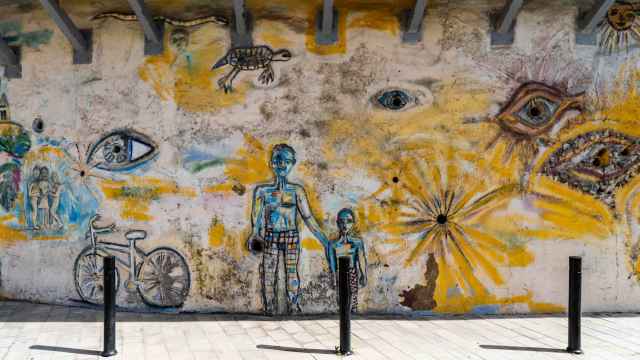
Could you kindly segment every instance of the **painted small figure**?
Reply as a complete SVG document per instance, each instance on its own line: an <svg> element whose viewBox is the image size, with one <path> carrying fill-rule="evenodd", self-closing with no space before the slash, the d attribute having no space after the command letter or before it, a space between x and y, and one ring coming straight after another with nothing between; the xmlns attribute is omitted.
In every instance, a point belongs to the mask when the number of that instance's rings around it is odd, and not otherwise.
<svg viewBox="0 0 640 360"><path fill-rule="evenodd" d="M355 216L352 210L344 207L337 215L337 223L339 230L339 234L337 239L331 241L330 252L330 266L335 275L335 285L338 281L337 267L337 259L341 256L351 256L351 264L349 276L349 283L351 294L351 312L355 313L357 311L358 299L358 288L367 286L367 261L364 241L359 237L355 228Z"/></svg>
<svg viewBox="0 0 640 360"><path fill-rule="evenodd" d="M280 313L280 307L284 302L280 297L279 286L285 285L286 297L286 309L288 313L301 311L300 304L300 277L298 268L300 253L300 243L298 219L298 214L323 247L327 256L329 242L312 214L304 187L301 185L289 182L287 178L296 162L295 152L293 148L285 144L280 144L273 147L270 164L275 177L274 183L258 185L254 191L252 203L252 232L247 242L247 246L252 253L262 252L262 261L260 265L260 271L264 312L269 315Z"/></svg>

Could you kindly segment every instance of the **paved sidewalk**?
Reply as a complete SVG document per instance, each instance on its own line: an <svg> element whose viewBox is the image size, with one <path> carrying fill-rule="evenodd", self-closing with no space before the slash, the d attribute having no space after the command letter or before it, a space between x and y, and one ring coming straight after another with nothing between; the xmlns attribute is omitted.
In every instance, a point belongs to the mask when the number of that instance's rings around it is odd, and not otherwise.
<svg viewBox="0 0 640 360"><path fill-rule="evenodd" d="M357 317L352 323L353 334L352 345L356 353L348 359L394 359L500 359L594 359L603 360L626 359L640 359L640 314L584 316L582 340L585 354L578 357L562 352L566 346L567 322L564 317L498 317L410 318L387 317L369 318ZM117 348L120 354L110 359L143 360L169 360L297 359L337 359L332 351L339 341L338 320L322 318L278 319L254 316L179 314L145 314L121 312L117 315ZM86 308L40 305L18 302L0 302L0 360L33 359L100 359L97 354L102 345L102 311Z"/></svg>

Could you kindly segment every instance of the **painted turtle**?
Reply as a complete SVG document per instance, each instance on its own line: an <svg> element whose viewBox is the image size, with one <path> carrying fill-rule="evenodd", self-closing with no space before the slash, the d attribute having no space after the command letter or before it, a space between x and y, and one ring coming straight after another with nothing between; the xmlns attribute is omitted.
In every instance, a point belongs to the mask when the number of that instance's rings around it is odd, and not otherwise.
<svg viewBox="0 0 640 360"><path fill-rule="evenodd" d="M292 56L290 50L282 49L275 51L268 46L260 45L261 46L243 47L236 47L231 49L220 59L213 66L211 70L219 68L226 65L231 65L233 70L218 80L218 84L226 93L232 91L232 83L236 76L242 71L251 71L260 69L264 69L257 79L263 84L268 84L274 80L274 72L272 66L272 61L286 61L290 60Z"/></svg>

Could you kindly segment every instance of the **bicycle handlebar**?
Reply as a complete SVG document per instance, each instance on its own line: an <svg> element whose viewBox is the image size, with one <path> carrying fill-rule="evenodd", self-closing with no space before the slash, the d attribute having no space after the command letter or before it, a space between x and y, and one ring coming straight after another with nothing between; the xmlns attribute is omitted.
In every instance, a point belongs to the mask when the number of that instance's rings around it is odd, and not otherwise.
<svg viewBox="0 0 640 360"><path fill-rule="evenodd" d="M103 227L98 227L94 224L95 222L96 221L100 219L100 215L96 214L97 215L92 216L90 220L90 230L95 233L106 233L111 232L115 229L115 224L111 224L107 226Z"/></svg>

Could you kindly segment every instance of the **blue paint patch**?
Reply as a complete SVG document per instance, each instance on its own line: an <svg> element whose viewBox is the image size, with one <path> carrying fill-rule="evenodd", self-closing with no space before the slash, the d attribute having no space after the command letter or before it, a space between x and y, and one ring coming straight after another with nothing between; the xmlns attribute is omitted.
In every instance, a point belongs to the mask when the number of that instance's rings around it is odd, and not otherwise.
<svg viewBox="0 0 640 360"><path fill-rule="evenodd" d="M25 230L30 238L47 237L74 239L82 238L91 218L99 209L99 200L90 187L91 183L80 177L74 169L75 165L70 155L63 150L65 156L50 154L47 159L27 164L21 184L23 200L21 206L15 208L16 219L24 219L23 223L13 223L9 225L16 229Z"/></svg>
<svg viewBox="0 0 640 360"><path fill-rule="evenodd" d="M187 162L202 161L210 160L215 157L214 156L207 152L202 150L196 149L195 148L187 151L183 157L183 162Z"/></svg>
<svg viewBox="0 0 640 360"><path fill-rule="evenodd" d="M472 309L472 313L478 315L494 315L499 313L500 306L498 305L479 305L481 306L477 306Z"/></svg>
<svg viewBox="0 0 640 360"><path fill-rule="evenodd" d="M183 156L182 163L183 168L188 171L192 173L197 173L206 169L219 166L224 165L225 159L221 157L217 156L205 151L194 148L192 148Z"/></svg>
<svg viewBox="0 0 640 360"><path fill-rule="evenodd" d="M21 23L13 21L6 22L0 22L0 34L9 45L16 46L25 46L33 48L37 48L41 45L48 44L51 40L53 35L53 31L48 29L28 32L23 32Z"/></svg>
<svg viewBox="0 0 640 360"><path fill-rule="evenodd" d="M432 316L436 314L433 311L429 310L419 310L417 311L413 311L411 314L411 316L417 316L415 317L424 316Z"/></svg>
<svg viewBox="0 0 640 360"><path fill-rule="evenodd" d="M447 298L449 298L461 295L461 293L460 289L457 285L447 289Z"/></svg>

